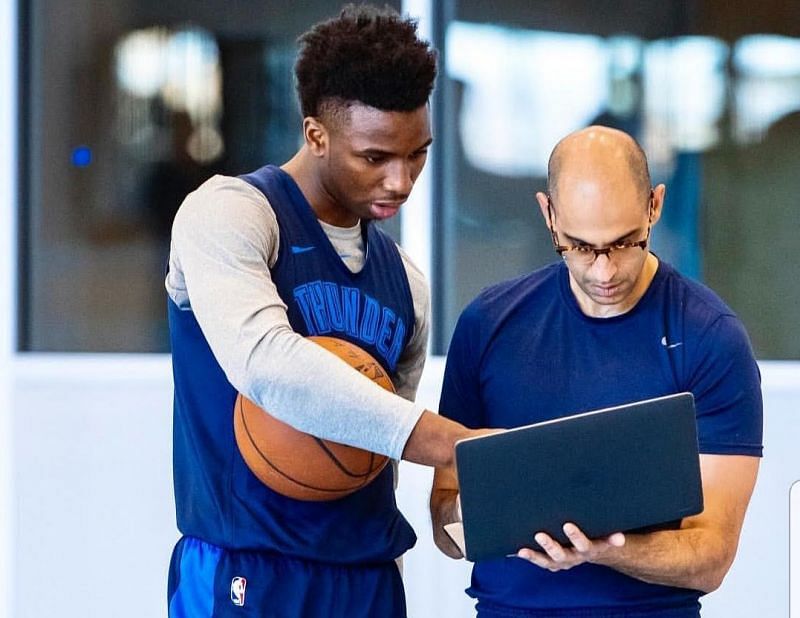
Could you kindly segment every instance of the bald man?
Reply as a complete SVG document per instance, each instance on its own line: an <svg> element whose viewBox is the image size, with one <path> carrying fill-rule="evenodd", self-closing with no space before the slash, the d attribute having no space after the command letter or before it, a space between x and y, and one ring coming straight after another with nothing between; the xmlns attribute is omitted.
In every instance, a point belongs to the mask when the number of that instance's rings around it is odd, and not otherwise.
<svg viewBox="0 0 800 618"><path fill-rule="evenodd" d="M684 277L648 250L651 233L660 218L666 186L652 187L644 152L630 136L612 129L591 127L565 137L551 153L547 192L535 196L561 261L485 291L462 313L451 342L440 405L445 414L469 427L513 427L676 392L691 391L695 396L705 510L702 514L684 519L679 528L642 534L613 534L606 538L589 539L570 521L563 524L572 546L566 548L542 532L533 537L544 551L521 550L517 557L476 563L468 593L477 600L478 616L699 617L701 596L718 588L735 558L742 523L756 479L762 448L762 404L759 373L745 329L735 315L711 290ZM435 541L444 554L456 558L461 554L442 531L442 525L458 520L458 484L452 469L437 469L430 501ZM540 498L558 501L558 494Z"/></svg>

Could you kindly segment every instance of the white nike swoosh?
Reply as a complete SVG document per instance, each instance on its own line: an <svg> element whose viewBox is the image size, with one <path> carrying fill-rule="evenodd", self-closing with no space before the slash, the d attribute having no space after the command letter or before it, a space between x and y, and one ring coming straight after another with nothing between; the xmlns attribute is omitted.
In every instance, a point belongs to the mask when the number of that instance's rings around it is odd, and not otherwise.
<svg viewBox="0 0 800 618"><path fill-rule="evenodd" d="M666 337L665 336L661 338L661 343L665 348L669 349L673 349L682 345L683 345L683 342L681 342L670 344L667 341Z"/></svg>

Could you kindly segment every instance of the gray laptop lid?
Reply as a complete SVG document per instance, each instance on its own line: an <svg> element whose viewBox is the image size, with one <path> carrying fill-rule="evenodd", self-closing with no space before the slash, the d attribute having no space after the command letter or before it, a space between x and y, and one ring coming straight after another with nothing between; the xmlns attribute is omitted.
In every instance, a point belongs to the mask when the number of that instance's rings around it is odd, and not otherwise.
<svg viewBox="0 0 800 618"><path fill-rule="evenodd" d="M563 544L569 544L561 526L568 521L574 522L592 539L616 532L658 527L677 527L683 517L699 513L703 508L694 402L690 392L667 396L562 418L515 429L503 433L459 441L455 447L462 508L467 559L474 561L505 556L525 547L539 548L532 539L536 532L545 531Z"/></svg>

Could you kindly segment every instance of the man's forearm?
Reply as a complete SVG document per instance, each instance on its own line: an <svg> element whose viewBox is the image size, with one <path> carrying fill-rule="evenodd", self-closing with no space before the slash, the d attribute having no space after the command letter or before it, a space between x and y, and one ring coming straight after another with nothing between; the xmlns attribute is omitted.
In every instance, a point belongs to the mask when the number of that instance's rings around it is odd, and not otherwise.
<svg viewBox="0 0 800 618"><path fill-rule="evenodd" d="M536 533L535 538L543 552L524 548L517 555L542 568L554 571L567 570L587 562L606 566L645 582L710 592L719 587L735 557L744 516L756 480L759 459L748 456L730 456L702 454L700 460L703 483L704 509L702 513L684 520L681 529L629 535L613 534L606 538L590 540L574 523L568 522L563 529L571 544L565 547L544 532Z"/></svg>
<svg viewBox="0 0 800 618"><path fill-rule="evenodd" d="M688 528L674 531L662 531L640 535L628 534L624 547L616 547L604 554L596 563L605 565L632 577L651 583L711 592L719 587L735 556L736 548L727 545L721 536L699 528Z"/></svg>
<svg viewBox="0 0 800 618"><path fill-rule="evenodd" d="M627 535L625 546L606 552L595 561L647 582L711 592L720 586L736 555L742 523L756 479L759 462L758 458L743 456L703 455L700 459L705 509L702 514L685 520L680 530L662 531L641 535Z"/></svg>

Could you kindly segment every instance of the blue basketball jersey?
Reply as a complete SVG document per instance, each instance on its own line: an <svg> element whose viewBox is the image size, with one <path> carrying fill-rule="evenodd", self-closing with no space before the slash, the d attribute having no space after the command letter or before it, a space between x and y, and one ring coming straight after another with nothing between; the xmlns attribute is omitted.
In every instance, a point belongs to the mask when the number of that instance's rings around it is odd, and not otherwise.
<svg viewBox="0 0 800 618"><path fill-rule="evenodd" d="M349 496L329 502L305 502L282 496L262 484L249 470L237 449L233 428L233 410L237 392L227 380L191 311L182 311L170 299L169 309L175 390L174 409L174 480L178 527L182 533L226 549L272 552L295 558L345 565L390 562L414 545L417 537L397 508L394 495L392 466L387 466L373 482ZM348 270L324 233L312 209L290 176L275 166L267 166L241 178L265 194L279 223L280 239L278 259L270 274L287 306L292 329L303 335L326 335L348 340L370 353L392 377L414 327L413 303L402 259L393 241L373 225L363 225L366 254L363 270L355 274Z"/></svg>

